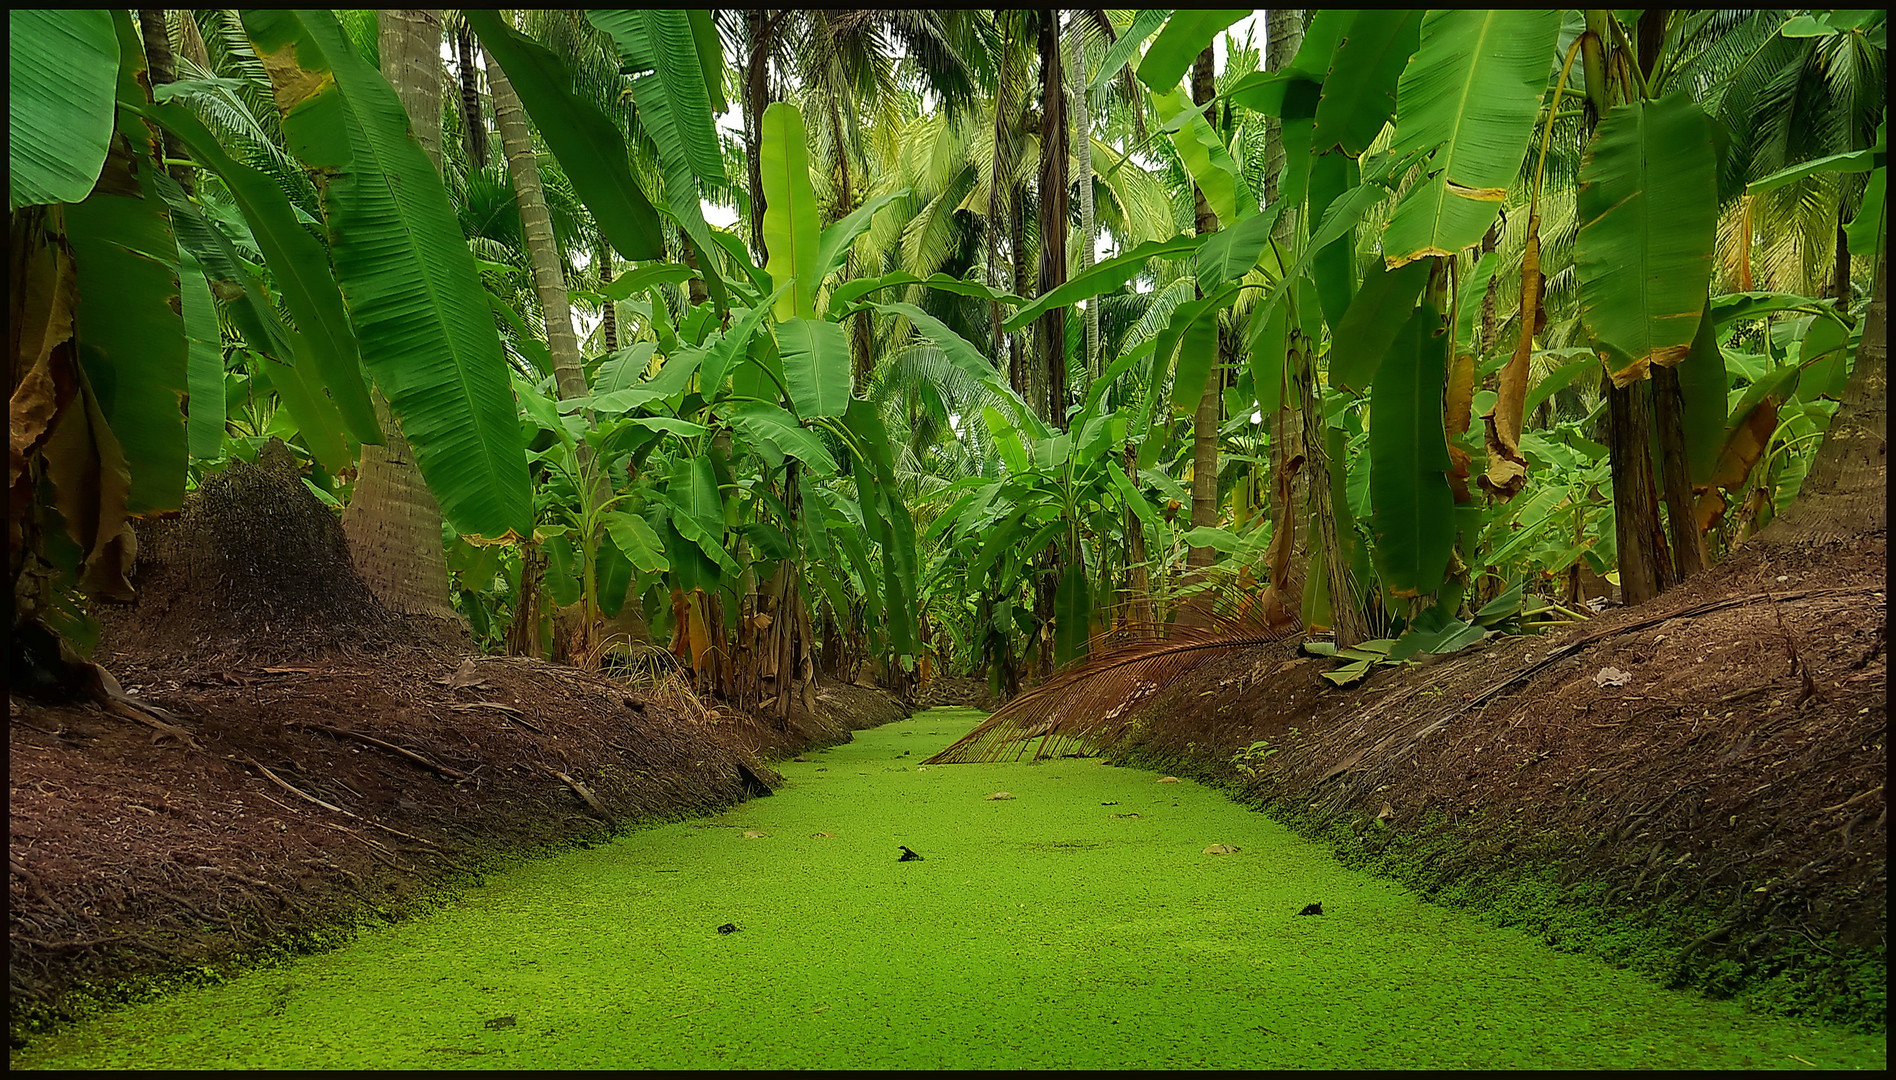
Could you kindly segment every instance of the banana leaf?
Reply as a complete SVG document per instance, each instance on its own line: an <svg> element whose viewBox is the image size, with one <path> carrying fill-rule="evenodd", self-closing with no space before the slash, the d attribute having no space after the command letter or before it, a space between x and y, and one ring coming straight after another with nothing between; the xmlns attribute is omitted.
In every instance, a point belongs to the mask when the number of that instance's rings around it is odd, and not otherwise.
<svg viewBox="0 0 1896 1080"><path fill-rule="evenodd" d="M568 65L549 50L509 27L497 10L467 9L463 14L487 53L500 65L580 200L591 212L601 232L622 257L629 259L663 259L664 243L657 212L631 174L626 142L618 127L594 104L571 92Z"/></svg>
<svg viewBox="0 0 1896 1080"><path fill-rule="evenodd" d="M1704 309L1717 231L1716 162L1710 122L1696 102L1682 92L1660 100L1628 103L1609 110L1597 129L1581 171L1574 259L1581 292L1581 317L1594 338L1627 361L1609 374L1622 387L1645 376L1649 364L1677 365L1688 355Z"/></svg>
<svg viewBox="0 0 1896 1080"><path fill-rule="evenodd" d="M1423 16L1419 48L1399 78L1393 155L1432 149L1428 179L1411 190L1396 207L1383 237L1382 255L1392 266L1428 255L1451 255L1478 242L1497 216L1506 191L1518 176L1555 57L1561 15L1555 10L1475 9L1436 9Z"/></svg>
<svg viewBox="0 0 1896 1080"><path fill-rule="evenodd" d="M336 276L365 361L400 421L424 478L456 531L493 538L531 534L532 513L530 487L508 372L483 288L438 172L415 140L402 105L381 75L357 56L330 12L248 9L243 24L276 89L284 132L299 159L325 176L322 194Z"/></svg>
<svg viewBox="0 0 1896 1080"><path fill-rule="evenodd" d="M9 13L9 210L35 204L76 203L85 198L100 176L114 128L114 106L120 66L120 43L108 10L11 9Z"/></svg>

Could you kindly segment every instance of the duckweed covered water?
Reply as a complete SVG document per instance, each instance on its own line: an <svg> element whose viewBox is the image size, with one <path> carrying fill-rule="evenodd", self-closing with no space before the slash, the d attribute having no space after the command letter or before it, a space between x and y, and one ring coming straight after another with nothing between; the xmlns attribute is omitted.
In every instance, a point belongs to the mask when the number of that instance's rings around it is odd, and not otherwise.
<svg viewBox="0 0 1896 1080"><path fill-rule="evenodd" d="M1886 1041L1772 1018L1672 991L1421 901L1392 884L1341 868L1325 851L1205 787L1084 759L1019 765L917 767L980 718L967 710L930 710L784 768L782 790L713 818L655 828L499 875L434 915L366 934L347 948L117 1012L42 1041L12 1059L14 1068L1180 1068L1885 1068ZM903 845L923 858L898 862Z"/></svg>

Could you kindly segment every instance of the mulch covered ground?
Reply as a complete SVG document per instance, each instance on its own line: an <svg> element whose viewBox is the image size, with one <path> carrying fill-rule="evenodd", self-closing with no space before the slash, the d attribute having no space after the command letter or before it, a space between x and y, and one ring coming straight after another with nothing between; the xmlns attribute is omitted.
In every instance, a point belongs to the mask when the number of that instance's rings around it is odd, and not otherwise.
<svg viewBox="0 0 1896 1080"><path fill-rule="evenodd" d="M1233 785L1273 815L1334 844L1343 855L1400 875L1425 892L1449 898L1477 896L1508 880L1552 881L1539 909L1513 915L1564 947L1593 951L1712 993L1752 993L1775 980L1776 1008L1876 1027L1883 1023L1886 931L1887 555L1881 536L1874 543L1740 553L1656 600L1539 636L1492 639L1459 654L1405 667L1388 666L1359 687L1340 691L1320 677L1334 662L1298 656L1295 640L1224 657L1151 698L1113 756L1169 766ZM1627 941L1578 940L1558 925L1582 899L1661 954L1629 956ZM1595 920L1579 936L1606 937Z"/></svg>

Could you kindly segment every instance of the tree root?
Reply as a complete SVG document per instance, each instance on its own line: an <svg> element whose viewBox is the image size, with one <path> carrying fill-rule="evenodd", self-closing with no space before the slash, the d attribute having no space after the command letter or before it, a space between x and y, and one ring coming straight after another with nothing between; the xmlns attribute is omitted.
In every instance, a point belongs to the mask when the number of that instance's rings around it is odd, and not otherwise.
<svg viewBox="0 0 1896 1080"><path fill-rule="evenodd" d="M418 753L358 731L330 726L312 721L290 720L289 726L307 727L337 736L352 738L395 753L445 777L460 782L472 779L471 775L437 763Z"/></svg>

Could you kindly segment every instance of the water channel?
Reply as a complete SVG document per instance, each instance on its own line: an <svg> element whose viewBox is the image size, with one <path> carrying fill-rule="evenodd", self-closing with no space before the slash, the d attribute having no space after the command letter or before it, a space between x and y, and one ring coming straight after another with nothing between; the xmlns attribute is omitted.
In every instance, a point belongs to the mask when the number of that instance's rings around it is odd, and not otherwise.
<svg viewBox="0 0 1896 1080"><path fill-rule="evenodd" d="M1323 850L1209 788L1082 758L1014 765L919 766L980 719L968 710L935 709L782 767L784 788L715 817L651 828L492 876L432 914L365 933L348 947L124 1009L39 1041L10 1061L14 1068L1580 1068L1885 1068L1886 1040L1774 1018L1674 991L1420 900L1394 884L1343 868Z"/></svg>

